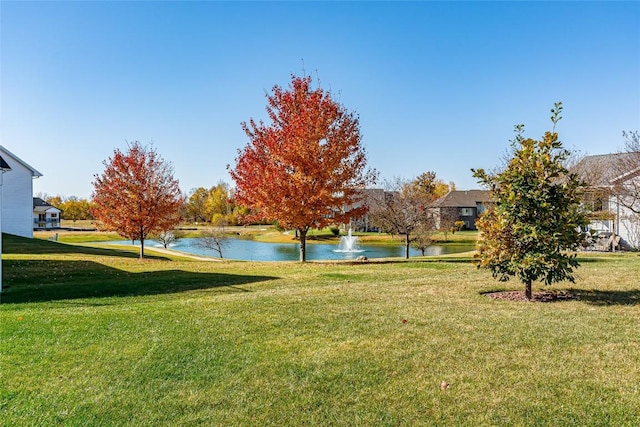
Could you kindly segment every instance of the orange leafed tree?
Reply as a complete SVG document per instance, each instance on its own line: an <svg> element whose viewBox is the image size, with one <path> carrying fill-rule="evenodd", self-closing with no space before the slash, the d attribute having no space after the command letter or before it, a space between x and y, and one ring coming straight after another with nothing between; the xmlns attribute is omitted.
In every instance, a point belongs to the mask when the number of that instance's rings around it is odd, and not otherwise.
<svg viewBox="0 0 640 427"><path fill-rule="evenodd" d="M249 207L253 212L251 219L276 221L284 228L297 230L300 238L300 261L306 261L306 236L310 228L323 228L328 225L348 222L350 218L363 215L366 209L361 202L363 195L362 190L376 181L376 172L367 168L365 151L362 144L358 117L333 99L331 93L319 88L312 88L312 78L292 76L291 84L286 90L276 85L268 98L267 111L270 123L250 121L241 123L250 141L239 153L235 167L230 173L236 185L236 203Z"/></svg>
<svg viewBox="0 0 640 427"><path fill-rule="evenodd" d="M140 241L140 258L144 258L144 241L152 233L170 230L180 221L179 210L184 200L178 181L173 178L173 170L171 164L164 161L153 148L144 147L138 142L133 142L125 154L116 148L112 157L103 162L105 169L102 175L95 175L92 214L108 228L114 230L121 236Z"/></svg>

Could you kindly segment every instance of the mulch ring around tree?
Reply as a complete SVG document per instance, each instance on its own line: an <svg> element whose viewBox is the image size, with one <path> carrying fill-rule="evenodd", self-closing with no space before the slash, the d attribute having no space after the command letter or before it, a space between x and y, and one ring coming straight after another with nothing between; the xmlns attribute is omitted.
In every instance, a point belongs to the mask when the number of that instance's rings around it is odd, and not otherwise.
<svg viewBox="0 0 640 427"><path fill-rule="evenodd" d="M533 292L531 302L552 302L577 299L578 298L574 295L565 291L541 291L537 292ZM502 291L500 292L490 292L484 293L482 294L492 299L518 302L527 302L525 295L525 291Z"/></svg>

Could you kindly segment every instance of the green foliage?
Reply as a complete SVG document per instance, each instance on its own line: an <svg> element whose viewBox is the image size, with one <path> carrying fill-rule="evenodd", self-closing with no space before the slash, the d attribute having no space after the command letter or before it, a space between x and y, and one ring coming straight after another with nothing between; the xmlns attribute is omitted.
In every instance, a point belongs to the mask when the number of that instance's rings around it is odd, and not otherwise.
<svg viewBox="0 0 640 427"><path fill-rule="evenodd" d="M339 236L340 232L340 229L337 227L330 227L330 229L331 233L335 236Z"/></svg>
<svg viewBox="0 0 640 427"><path fill-rule="evenodd" d="M491 190L495 205L486 211L476 224L482 235L480 243L480 267L488 268L502 282L515 275L526 285L527 297L531 298L531 282L541 279L546 285L565 280L574 281L573 271L579 265L575 255L566 253L576 249L584 239L583 227L589 223L580 207L580 190L582 183L562 165L570 153L562 146L555 131L546 132L540 141L523 137L524 126L518 124L516 128L517 136L513 142L513 157L503 171L493 175L487 173L482 169L474 170L474 176ZM562 104L556 103L551 116L554 127L561 118Z"/></svg>

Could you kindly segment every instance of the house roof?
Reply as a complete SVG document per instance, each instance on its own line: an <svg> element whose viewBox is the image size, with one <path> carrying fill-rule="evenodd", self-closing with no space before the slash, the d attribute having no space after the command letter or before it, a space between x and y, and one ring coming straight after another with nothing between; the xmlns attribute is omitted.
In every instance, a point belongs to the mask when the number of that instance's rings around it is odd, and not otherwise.
<svg viewBox="0 0 640 427"><path fill-rule="evenodd" d="M604 187L612 185L617 181L624 180L638 175L640 171L640 153L635 153L620 153L586 156L576 165L572 169L582 180L587 182L590 186Z"/></svg>
<svg viewBox="0 0 640 427"><path fill-rule="evenodd" d="M490 191L486 190L455 190L450 192L433 202L432 207L476 207L478 203L486 203L491 201Z"/></svg>
<svg viewBox="0 0 640 427"><path fill-rule="evenodd" d="M4 147L5 146L0 145L0 152L2 152L2 155L8 158L10 158L30 171L33 178L37 178L42 176L42 174L34 168L28 164L11 152ZM9 166L8 162L4 163Z"/></svg>
<svg viewBox="0 0 640 427"><path fill-rule="evenodd" d="M34 207L33 211L36 213L41 213L46 212L51 210L54 211L60 211L56 208L51 206L36 206L38 207Z"/></svg>
<svg viewBox="0 0 640 427"><path fill-rule="evenodd" d="M33 204L34 208L38 206L53 206L49 204L46 201L41 198L37 197L33 197Z"/></svg>
<svg viewBox="0 0 640 427"><path fill-rule="evenodd" d="M50 209L54 209L59 210L42 199L34 196L33 201L33 208L34 212L44 212Z"/></svg>

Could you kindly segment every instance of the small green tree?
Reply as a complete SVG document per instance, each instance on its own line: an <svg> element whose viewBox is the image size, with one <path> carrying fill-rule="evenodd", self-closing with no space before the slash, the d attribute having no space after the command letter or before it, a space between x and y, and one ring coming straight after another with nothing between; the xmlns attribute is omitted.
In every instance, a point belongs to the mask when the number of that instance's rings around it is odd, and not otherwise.
<svg viewBox="0 0 640 427"><path fill-rule="evenodd" d="M482 234L479 245L479 267L491 269L493 276L504 282L512 276L517 276L525 286L526 299L532 299L532 281L541 280L547 285L565 280L574 281L573 270L579 266L576 255L566 252L576 250L585 237L583 230L588 222L580 206L582 184L575 174L570 173L562 163L570 154L562 145L554 128L561 118L562 104L557 102L552 111L553 130L546 132L540 141L523 137L524 125L516 125L517 136L513 142L513 156L503 171L489 175L482 169L472 170L475 177L491 191L495 205L486 210L476 224Z"/></svg>

